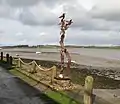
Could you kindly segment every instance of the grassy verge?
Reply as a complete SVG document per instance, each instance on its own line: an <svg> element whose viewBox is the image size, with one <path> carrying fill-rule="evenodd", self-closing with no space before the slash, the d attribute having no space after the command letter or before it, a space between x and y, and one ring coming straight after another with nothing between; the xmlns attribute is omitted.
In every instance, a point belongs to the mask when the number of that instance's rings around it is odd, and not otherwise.
<svg viewBox="0 0 120 104"><path fill-rule="evenodd" d="M81 104L77 102L68 96L67 97L65 93L65 97L64 94L60 94L65 92L59 92L61 93L51 90L47 90L45 93L45 94L56 101L61 104ZM34 80L26 76L18 71L14 68L10 70L9 70L11 74L12 74L18 77L29 84L33 86L38 84L37 83L35 80Z"/></svg>
<svg viewBox="0 0 120 104"><path fill-rule="evenodd" d="M34 85L38 83L34 80L32 79L31 79L18 71L14 68L14 69L9 70L11 74L15 75L16 76L26 82L30 84L30 85Z"/></svg>
<svg viewBox="0 0 120 104"><path fill-rule="evenodd" d="M50 91L46 93L49 97L55 100L61 104L80 104L78 103L73 100L69 98L65 97L58 93L56 92Z"/></svg>

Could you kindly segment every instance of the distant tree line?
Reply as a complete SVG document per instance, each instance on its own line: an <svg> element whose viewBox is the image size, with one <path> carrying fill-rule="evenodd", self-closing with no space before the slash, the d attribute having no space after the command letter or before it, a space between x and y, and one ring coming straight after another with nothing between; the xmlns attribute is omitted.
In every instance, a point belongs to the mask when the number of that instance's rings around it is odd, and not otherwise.
<svg viewBox="0 0 120 104"><path fill-rule="evenodd" d="M29 45L16 45L14 46L3 46L3 48L20 48L25 47L29 47Z"/></svg>
<svg viewBox="0 0 120 104"><path fill-rule="evenodd" d="M56 45L35 45L31 46L27 45L16 45L12 46L2 46L2 48L39 48L37 47L42 48L60 48L60 46ZM67 48L97 48L101 49L99 48L103 49L107 48L108 49L120 49L120 46L80 46L70 45L66 45Z"/></svg>

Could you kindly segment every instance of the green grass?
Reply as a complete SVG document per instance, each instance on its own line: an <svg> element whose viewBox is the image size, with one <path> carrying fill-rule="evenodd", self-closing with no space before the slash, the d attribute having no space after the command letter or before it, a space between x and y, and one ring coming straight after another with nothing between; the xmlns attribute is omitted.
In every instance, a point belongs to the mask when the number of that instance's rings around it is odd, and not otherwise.
<svg viewBox="0 0 120 104"><path fill-rule="evenodd" d="M81 104L77 102L68 96L66 93L62 92L58 93L60 92L51 91L53 90L47 90L49 91L45 92L46 95L56 101L61 104ZM20 72L14 68L8 71L10 72L10 73L16 76L29 84L33 86L34 85L38 84L37 83L36 81L28 77Z"/></svg>
<svg viewBox="0 0 120 104"><path fill-rule="evenodd" d="M8 70L11 71L9 72L23 80L24 81L30 84L30 85L34 85L38 83L34 80L32 79L31 79L25 75L15 69Z"/></svg>
<svg viewBox="0 0 120 104"><path fill-rule="evenodd" d="M46 94L51 98L58 102L58 103L63 104L81 104L79 103L74 100L73 100L70 98L66 96L65 96L62 94L52 91L48 91Z"/></svg>

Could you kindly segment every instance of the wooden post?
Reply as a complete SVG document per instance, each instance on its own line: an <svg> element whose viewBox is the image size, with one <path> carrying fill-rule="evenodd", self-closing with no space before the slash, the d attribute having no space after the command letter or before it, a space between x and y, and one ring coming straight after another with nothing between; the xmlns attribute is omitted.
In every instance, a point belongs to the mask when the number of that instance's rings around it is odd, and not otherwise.
<svg viewBox="0 0 120 104"><path fill-rule="evenodd" d="M56 76L56 66L53 66L52 73L51 83L53 84L54 80L54 79Z"/></svg>
<svg viewBox="0 0 120 104"><path fill-rule="evenodd" d="M19 57L18 60L18 67L21 68L21 62Z"/></svg>
<svg viewBox="0 0 120 104"><path fill-rule="evenodd" d="M9 62L9 54L6 54L6 60L8 64Z"/></svg>
<svg viewBox="0 0 120 104"><path fill-rule="evenodd" d="M92 99L93 85L93 77L91 76L87 76L85 80L84 93L84 104L92 104Z"/></svg>
<svg viewBox="0 0 120 104"><path fill-rule="evenodd" d="M3 61L3 52L1 52L1 61Z"/></svg>
<svg viewBox="0 0 120 104"><path fill-rule="evenodd" d="M32 73L36 73L36 65L34 61L33 62L32 64L33 68Z"/></svg>
<svg viewBox="0 0 120 104"><path fill-rule="evenodd" d="M11 57L13 56L10 56L9 61L10 65L12 65L13 58Z"/></svg>

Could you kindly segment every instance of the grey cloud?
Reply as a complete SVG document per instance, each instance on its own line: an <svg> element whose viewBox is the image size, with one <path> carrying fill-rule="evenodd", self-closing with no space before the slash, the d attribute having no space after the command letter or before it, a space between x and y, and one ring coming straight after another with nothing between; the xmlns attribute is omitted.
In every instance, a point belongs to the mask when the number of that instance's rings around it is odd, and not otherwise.
<svg viewBox="0 0 120 104"><path fill-rule="evenodd" d="M52 8L57 5L60 5L64 3L71 4L76 2L77 0L72 1L74 0L41 0L41 2L44 2L48 7Z"/></svg>
<svg viewBox="0 0 120 104"><path fill-rule="evenodd" d="M0 6L0 16L3 17L9 17L11 8L9 6L1 5Z"/></svg>
<svg viewBox="0 0 120 104"><path fill-rule="evenodd" d="M62 0L40 0L47 5L49 7L53 7L61 1Z"/></svg>
<svg viewBox="0 0 120 104"><path fill-rule="evenodd" d="M1 16L8 17L17 19L23 23L23 24L28 25L34 26L41 25L49 26L52 25L57 25L59 20L57 16L55 14L51 13L49 8L47 7L48 3L49 5L53 5L51 3L55 4L54 5L59 3L63 3L63 1L61 0L57 0L59 1L52 0L50 4L50 1L44 0L46 1L42 0L45 2L43 4L42 2L35 6L35 9L31 7L32 8L24 7L20 8L16 7L18 8L14 8L7 6L5 7L3 6L4 13L2 10L2 8L0 12ZM74 24L73 23L72 27L81 27L85 29L90 29L88 28L92 26L88 26L92 23L90 23L90 19L87 19L87 14L85 10L81 7L77 8L79 7L74 7L71 3L71 1L69 1L64 7L64 11L68 13L66 14L71 18L73 18ZM17 10L21 12L16 15L15 16L17 17L14 17L14 13L15 14ZM13 1L11 0L8 2ZM24 0L20 1L23 2L23 1ZM30 10L31 8L32 10L32 11ZM80 14L80 15L77 14L81 13ZM20 11L21 10L23 11Z"/></svg>
<svg viewBox="0 0 120 104"><path fill-rule="evenodd" d="M2 35L5 36L1 39L0 43L4 43L5 42L4 40L6 39L6 43L11 44L11 43L20 44L26 43L27 44L41 44L58 43L59 45L59 33L60 29L56 27L54 27L48 26L50 27L42 26L33 27L31 26L26 26L22 24L18 23L17 25L15 22L11 22L8 24L6 23L9 23L6 21L4 21L4 24L7 24L7 26L8 27L3 27L4 32L8 28L10 28L10 30L6 32L7 33ZM81 30L80 32L79 28L70 28L69 30L68 28L67 34L65 39L65 43L66 45L71 44L75 44L79 45L84 44L90 45L88 44L119 44L120 42L119 43L120 38L119 34L118 34L112 31L110 33L106 31L91 31ZM38 35L41 33L43 34L43 32L47 35ZM2 27L2 24L0 24L0 27ZM21 33L17 35L14 35L18 33ZM19 35L22 33L24 35ZM3 21L2 19L0 22ZM10 21L12 21L11 19ZM12 24L12 28L11 26Z"/></svg>
<svg viewBox="0 0 120 104"><path fill-rule="evenodd" d="M98 10L95 13L93 17L92 11L88 12L81 6L76 3L76 1L71 0L66 2L65 0L44 0L46 1L41 0L38 4L36 0L33 1L35 1L32 6L32 1L30 0L30 3L27 4L28 0L19 0L13 1L15 2L14 3L7 3L11 5L4 5L1 4L0 15L1 16L8 17L6 18L0 19L0 30L4 30L3 37L0 42L4 42L4 39L6 39L8 43L14 43L18 44L18 41L21 45L21 43L34 44L40 44L47 43L45 44L54 43L58 43L59 45L59 36L60 26L58 29L57 25L58 26L59 19L57 15L51 12L52 9L55 9L56 5L64 3L63 8L63 9L67 14L67 18L71 19L72 17L74 24L73 22L72 26L68 29L65 41L66 44L79 44L77 45L84 44L119 44L120 42L120 37L119 35L116 31L120 29L120 22L113 21L103 18L94 17L96 14ZM14 35L17 33L23 33L23 35L17 34L19 35ZM41 33L45 33L45 35L38 35ZM97 15L101 15L99 11ZM12 0L8 2L12 2ZM104 15L104 17L106 13L108 15L106 12ZM17 2L15 1L18 1L18 5Z"/></svg>
<svg viewBox="0 0 120 104"><path fill-rule="evenodd" d="M96 19L90 18L92 19L82 25L82 29L85 30L95 30L108 31L113 30L114 31L118 31L119 29L120 23L112 21L107 21L103 19Z"/></svg>
<svg viewBox="0 0 120 104"><path fill-rule="evenodd" d="M6 33L2 30L0 30L0 35Z"/></svg>
<svg viewBox="0 0 120 104"><path fill-rule="evenodd" d="M29 6L33 6L41 2L45 3L46 5L50 7L54 7L56 4L60 4L66 2L72 2L72 0L64 0L66 1L60 0L1 0L0 3L1 4L7 4L14 7L18 7Z"/></svg>
<svg viewBox="0 0 120 104"><path fill-rule="evenodd" d="M70 17L72 18L74 23L73 23L71 27L74 28L79 28L83 30L100 30L104 31L102 30L106 31L113 30L115 31L119 29L119 28L115 27L117 26L119 27L120 25L120 23L116 23L115 21L108 21L104 19L100 18L94 18L91 16L91 12L87 12L86 10L81 7L78 8L73 6L74 5L66 5L64 8L67 13L68 13L69 17Z"/></svg>
<svg viewBox="0 0 120 104"><path fill-rule="evenodd" d="M23 8L23 12L19 15L19 19L23 24L28 25L34 26L41 25L47 26L51 26L56 24L56 20L55 22L56 18L55 19L54 14L52 18L52 14L48 15L48 18L47 15L45 15L40 12L41 14L39 18L34 15L30 10L25 8L24 10Z"/></svg>
<svg viewBox="0 0 120 104"><path fill-rule="evenodd" d="M7 6L1 6L2 9L0 9L0 16L2 16L12 18L18 20L24 24L24 25L37 26L49 26L56 25L57 27L59 19L58 18L54 13L51 13L51 8L48 7L54 7L55 5L65 3L65 4L63 7L64 11L67 13L67 17L70 19L72 18L74 23L72 24L71 28L78 28L87 31L92 30L90 31L97 30L106 31L115 30L113 31L119 30L120 26L120 23L116 23L115 21L105 20L105 16L111 18L109 17L113 18L107 14L103 14L104 18L99 18L100 16L100 12L97 13L99 14L96 14L98 10L98 8L97 7L92 9L90 12L88 12L81 6L75 3L77 2L75 0L73 4L73 0L68 1L58 0L41 0L39 3L39 0L6 0L11 6L13 5L14 7L14 8ZM32 6L30 7L20 7L18 6L22 5L26 6L30 5ZM16 14L17 9L21 13ZM31 4L37 4L34 6ZM75 6L73 5L74 3L75 5ZM115 16L113 15L112 15L113 17ZM115 17L118 18L118 16ZM21 8L21 12L20 10ZM99 16L97 17L97 15ZM12 3L13 1L13 4ZM18 5L19 4L21 5Z"/></svg>
<svg viewBox="0 0 120 104"><path fill-rule="evenodd" d="M85 44L85 45L92 44L100 44L98 45L102 44L100 45L105 44L117 44L115 45L120 44L120 38L118 34L114 32L109 33L105 31L100 32L102 31L83 31L85 30L80 31L77 29L76 31L76 29L68 34L70 35L68 37L67 35L66 43L69 44L80 44L78 45ZM74 34L76 35L71 35ZM76 33L73 33L74 32Z"/></svg>
<svg viewBox="0 0 120 104"><path fill-rule="evenodd" d="M110 10L106 11L101 11L98 9L96 7L94 11L94 7L90 12L93 18L100 18L110 21L120 21L120 11L119 13L120 9L115 11Z"/></svg>
<svg viewBox="0 0 120 104"><path fill-rule="evenodd" d="M2 4L2 2L4 1L0 0L0 4Z"/></svg>
<svg viewBox="0 0 120 104"><path fill-rule="evenodd" d="M30 6L34 5L40 1L41 0L2 0L1 3L10 5L11 6L17 7L22 6Z"/></svg>
<svg viewBox="0 0 120 104"><path fill-rule="evenodd" d="M118 0L97 0L93 1L96 2L94 6L91 10L90 12L93 18L100 18L110 21L120 21L120 11L119 13L120 9L120 1Z"/></svg>
<svg viewBox="0 0 120 104"><path fill-rule="evenodd" d="M52 4L48 1L50 3L46 3L48 2L43 0L42 1L38 0L3 0L1 1L0 10L0 17L10 18L13 19L21 21L23 24L28 25L35 26L39 25L43 25L47 26L56 25L58 21L57 19L59 18L55 15L56 14L51 13L49 8L48 8L47 4L51 5ZM55 5L56 4L60 1L62 0L56 1L52 0L51 2ZM31 11L32 8L36 8L35 10ZM31 4L36 4L36 6L35 7ZM27 6L31 6L32 7L27 7ZM38 3L36 2L41 1ZM21 6L23 7L20 7ZM39 12L36 12L37 11Z"/></svg>
<svg viewBox="0 0 120 104"><path fill-rule="evenodd" d="M38 20L37 22L34 16L29 10L26 9L24 10L23 11L19 16L19 20L24 24L31 25L39 25Z"/></svg>

